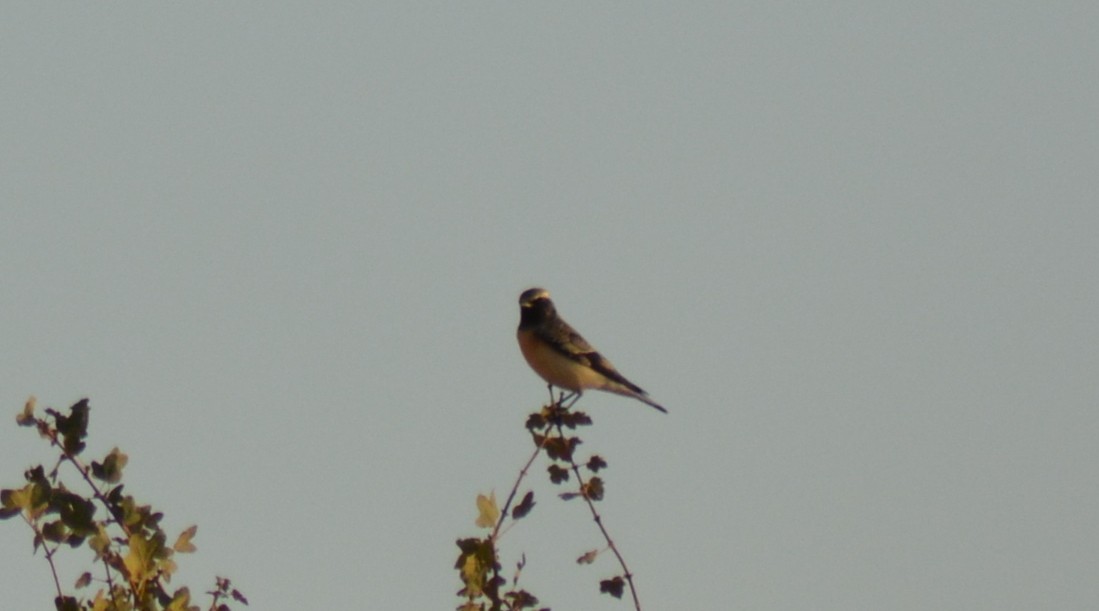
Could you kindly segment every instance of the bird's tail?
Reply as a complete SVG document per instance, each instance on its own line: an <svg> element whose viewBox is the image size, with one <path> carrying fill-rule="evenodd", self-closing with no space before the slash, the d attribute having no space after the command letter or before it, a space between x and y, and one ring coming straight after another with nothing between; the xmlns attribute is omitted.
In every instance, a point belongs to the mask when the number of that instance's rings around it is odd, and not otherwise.
<svg viewBox="0 0 1099 611"><path fill-rule="evenodd" d="M642 393L638 394L636 393L632 395L632 396L649 405L663 413L668 413L666 409L662 406L649 398L646 394Z"/></svg>

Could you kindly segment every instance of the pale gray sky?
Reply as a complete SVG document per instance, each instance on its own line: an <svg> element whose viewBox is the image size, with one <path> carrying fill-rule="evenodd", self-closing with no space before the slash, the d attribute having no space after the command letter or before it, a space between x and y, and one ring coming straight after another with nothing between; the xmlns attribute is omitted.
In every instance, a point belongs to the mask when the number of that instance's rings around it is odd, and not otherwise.
<svg viewBox="0 0 1099 611"><path fill-rule="evenodd" d="M4 348L0 356L0 486L18 485L23 468L50 455L11 419L30 393L56 408L92 397L91 452L128 451L127 488L166 513L170 531L198 522L198 555L183 558L181 581L201 591L217 573L231 576L258 609L448 609L456 606L455 539L475 534L475 494L506 491L530 448L521 425L546 395L514 344L518 293L533 284L549 288L565 318L672 412L666 416L620 396L589 394L581 404L596 419L583 447L609 459L604 519L634 569L645 609L852 610L1094 609L1099 602L1099 273L1099 6L1092 2L766 3L8 3L0 26L0 274ZM598 579L615 572L609 557L588 568L572 561L600 541L582 505L559 502L540 469L532 481L540 504L501 543L508 564L526 552L525 585L555 610L630 608L596 592ZM6 609L51 609L52 580L24 525L0 523L0 585Z"/></svg>

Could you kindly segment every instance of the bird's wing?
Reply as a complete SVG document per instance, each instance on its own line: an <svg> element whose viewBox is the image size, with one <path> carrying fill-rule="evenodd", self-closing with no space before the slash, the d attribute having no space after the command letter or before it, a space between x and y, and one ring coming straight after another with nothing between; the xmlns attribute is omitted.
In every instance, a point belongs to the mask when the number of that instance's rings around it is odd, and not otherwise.
<svg viewBox="0 0 1099 611"><path fill-rule="evenodd" d="M544 337L556 350L569 357L575 359L585 354L595 352L594 348L577 332L570 326L559 319L555 319L545 330Z"/></svg>
<svg viewBox="0 0 1099 611"><path fill-rule="evenodd" d="M598 352L592 351L584 355L588 362L588 366L601 374L607 378L622 385L636 393L642 396L646 394L642 389L631 382L618 372L610 361L603 357Z"/></svg>
<svg viewBox="0 0 1099 611"><path fill-rule="evenodd" d="M553 348L565 356L591 368L607 378L626 387L635 392L645 394L643 390L631 382L619 373L610 361L597 352L582 336L566 323L558 319L552 327L546 339Z"/></svg>

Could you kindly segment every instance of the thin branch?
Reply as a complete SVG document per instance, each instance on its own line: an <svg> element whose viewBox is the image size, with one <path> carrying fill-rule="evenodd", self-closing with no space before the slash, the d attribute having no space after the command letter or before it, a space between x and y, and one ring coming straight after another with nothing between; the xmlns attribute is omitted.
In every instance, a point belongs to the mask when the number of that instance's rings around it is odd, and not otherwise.
<svg viewBox="0 0 1099 611"><path fill-rule="evenodd" d="M513 501L521 482L526 475L531 465L545 446L547 437L543 436L542 442L537 447L521 470L519 475L514 484L501 511L497 522L490 537L494 541L496 540L503 523L507 517L510 506Z"/></svg>
<svg viewBox="0 0 1099 611"><path fill-rule="evenodd" d="M47 427L47 436L53 445L61 450L63 458L73 465L91 489L95 497L103 506L107 514L106 523L116 523L128 538L136 533L114 515L111 509L111 504L93 480L90 470L78 457L67 450L58 438L58 433L55 427ZM110 564L105 555L103 561L111 594L112 601L118 603L114 590ZM134 594L136 603L139 585L128 579L131 589ZM158 583L157 587L163 588L162 584Z"/></svg>
<svg viewBox="0 0 1099 611"><path fill-rule="evenodd" d="M108 549L104 551L104 555L101 561L104 567L105 574L108 587L108 591L110 594L112 602L117 606L118 604L117 595L113 581L112 575L106 554L112 552Z"/></svg>
<svg viewBox="0 0 1099 611"><path fill-rule="evenodd" d="M580 495L585 501L590 510L594 520L605 539L608 546L614 554L623 570L623 574L629 587L636 611L641 611L640 601L633 580L633 576L620 552L610 536L602 521L601 517L596 508L586 489L586 483L570 449L567 455L570 466L578 481ZM559 419L556 423L556 428L561 438L565 440L565 435ZM577 396L569 406L575 404Z"/></svg>
<svg viewBox="0 0 1099 611"><path fill-rule="evenodd" d="M523 480L527 474L530 467L544 447L548 439L548 435L543 435L541 441L524 465L510 491L489 539L492 543L495 556L495 548L504 522L508 516L511 505ZM494 580L500 579L500 564L497 559L493 567L493 576ZM492 590L493 594L490 598L495 605L500 604L500 600L496 597L495 590ZM546 432L548 432L549 425L547 421Z"/></svg>
<svg viewBox="0 0 1099 611"><path fill-rule="evenodd" d="M61 450L64 458L75 467L92 490L94 495L103 505L106 510L109 517L108 521L116 523L124 531L127 536L134 534L126 524L116 518L111 511L111 505L99 488L93 480L89 469L77 456L69 452L59 440L56 429L50 428L48 435L51 443Z"/></svg>
<svg viewBox="0 0 1099 611"><path fill-rule="evenodd" d="M32 530L35 534L37 540L41 541L44 550L45 557L50 567L57 592L59 598L64 596L60 583L55 564L53 560L53 556L57 549L57 546L51 550L43 534L38 528L36 524L29 519L24 511L22 517L24 521Z"/></svg>
<svg viewBox="0 0 1099 611"><path fill-rule="evenodd" d="M45 556L51 569L52 574L58 594L59 599L64 597L59 580L55 565L52 558L58 547L54 547L51 551L44 543L45 552Z"/></svg>

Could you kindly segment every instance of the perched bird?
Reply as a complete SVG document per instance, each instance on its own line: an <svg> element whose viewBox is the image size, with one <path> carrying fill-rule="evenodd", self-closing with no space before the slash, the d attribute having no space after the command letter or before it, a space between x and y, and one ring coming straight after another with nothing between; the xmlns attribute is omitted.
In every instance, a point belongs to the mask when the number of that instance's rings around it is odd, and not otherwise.
<svg viewBox="0 0 1099 611"><path fill-rule="evenodd" d="M622 376L608 360L603 357L575 330L559 317L547 290L540 288L532 288L523 292L519 299L521 317L517 332L518 341L524 357L533 370L551 385L570 391L578 396L586 389L597 389L635 398L667 414L666 409L649 398L646 392Z"/></svg>

